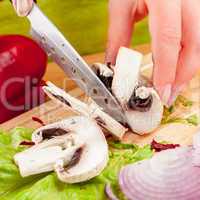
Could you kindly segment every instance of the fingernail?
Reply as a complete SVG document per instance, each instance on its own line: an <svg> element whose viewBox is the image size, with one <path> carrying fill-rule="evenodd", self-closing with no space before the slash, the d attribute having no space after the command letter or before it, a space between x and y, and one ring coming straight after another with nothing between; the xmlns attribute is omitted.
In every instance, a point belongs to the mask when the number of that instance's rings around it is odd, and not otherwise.
<svg viewBox="0 0 200 200"><path fill-rule="evenodd" d="M175 95L173 95L169 98L168 105L169 106L173 105L176 100L178 96L176 93Z"/></svg>
<svg viewBox="0 0 200 200"><path fill-rule="evenodd" d="M24 16L28 15L28 14L30 11L32 7L32 2L33 4L32 0L17 0L15 3L15 7L16 11L19 16Z"/></svg>
<svg viewBox="0 0 200 200"><path fill-rule="evenodd" d="M17 2L16 1L18 0L12 0L12 3L16 11L17 7Z"/></svg>
<svg viewBox="0 0 200 200"><path fill-rule="evenodd" d="M164 105L167 106L168 106L168 102L171 95L172 89L172 85L171 84L167 84L163 89L161 96L161 99Z"/></svg>

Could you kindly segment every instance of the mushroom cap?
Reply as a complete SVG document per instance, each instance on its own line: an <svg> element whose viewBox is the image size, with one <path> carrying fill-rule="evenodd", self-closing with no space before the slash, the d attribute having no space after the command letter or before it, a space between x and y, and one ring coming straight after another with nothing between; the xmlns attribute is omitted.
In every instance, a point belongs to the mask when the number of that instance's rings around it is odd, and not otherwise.
<svg viewBox="0 0 200 200"><path fill-rule="evenodd" d="M90 179L100 174L107 164L108 160L108 146L104 135L102 131L95 121L87 117L79 116L68 118L62 121L51 124L40 128L33 133L34 139L36 134L40 133L43 130L53 128L58 128L65 129L70 131L70 137L75 138L75 142L84 144L80 159L75 165L65 170L65 166L62 166L62 162L59 160L55 163L54 167L59 179L64 182L69 183L73 183L85 181ZM57 137L62 137L61 135Z"/></svg>
<svg viewBox="0 0 200 200"><path fill-rule="evenodd" d="M148 88L153 98L152 104L150 109L148 111L144 112L128 109L125 113L127 120L128 123L131 129L135 132L139 134L143 134L152 132L152 131L158 127L161 122L163 113L163 106L158 95L155 91L156 90Z"/></svg>

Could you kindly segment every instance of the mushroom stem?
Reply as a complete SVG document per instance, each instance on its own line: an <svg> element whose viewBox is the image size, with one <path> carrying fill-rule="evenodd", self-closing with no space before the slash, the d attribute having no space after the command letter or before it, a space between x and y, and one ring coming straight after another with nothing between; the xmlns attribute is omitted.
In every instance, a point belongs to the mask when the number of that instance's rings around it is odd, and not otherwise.
<svg viewBox="0 0 200 200"><path fill-rule="evenodd" d="M153 99L150 88L147 88L143 86L139 87L136 87L133 93L128 102L128 108L131 108L129 109L142 112L146 112L149 111L152 105Z"/></svg>
<svg viewBox="0 0 200 200"><path fill-rule="evenodd" d="M57 87L53 84L49 82L47 82L47 86L44 86L43 88L45 92L50 98L55 100L58 101L58 100L57 96L62 97L63 101L62 102L63 105L78 113L96 120L97 124L101 126L110 132L111 134L120 139L122 139L122 138L127 130L126 128L106 113L102 111L102 110L96 103L92 102L88 105L89 104L84 103L77 99L71 96L63 90Z"/></svg>
<svg viewBox="0 0 200 200"><path fill-rule="evenodd" d="M150 90L147 88L143 86L142 86L140 87L139 87L135 89L135 93L136 97L140 98L141 99L147 99L151 94L150 95Z"/></svg>
<svg viewBox="0 0 200 200"><path fill-rule="evenodd" d="M14 157L15 162L19 167L21 176L24 177L32 175L46 172L53 171L55 163L59 160L63 161L64 165L67 165L71 160L73 156L77 149L81 147L84 144L79 144L66 148L68 149L63 149L63 142L59 139L54 138L45 143L45 145L41 143L21 153L16 154Z"/></svg>

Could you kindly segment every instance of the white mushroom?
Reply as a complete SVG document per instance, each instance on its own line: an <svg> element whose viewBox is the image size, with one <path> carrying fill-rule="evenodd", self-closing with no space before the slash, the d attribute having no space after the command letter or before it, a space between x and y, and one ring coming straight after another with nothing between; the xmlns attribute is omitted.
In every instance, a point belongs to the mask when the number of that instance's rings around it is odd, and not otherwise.
<svg viewBox="0 0 200 200"><path fill-rule="evenodd" d="M59 122L42 127L37 130L33 133L33 142L37 134L45 133L42 139L39 143L25 151L20 153L16 154L14 158L15 162L19 167L22 176L27 176L44 172L55 170L60 180L67 183L75 183L85 181L90 179L100 174L107 164L108 160L108 146L104 135L102 131L95 121L91 119L86 117L76 116L77 117L72 117ZM69 132L65 134L60 136L54 131L50 134L53 139L46 138L45 137L48 132L44 130L50 130L52 129L60 129L69 130ZM56 135L51 134L54 132Z"/></svg>
<svg viewBox="0 0 200 200"><path fill-rule="evenodd" d="M80 157L78 163L74 165L66 170L64 169L63 162L58 161L56 165L55 166L55 171L57 172L59 179L65 182L69 183L73 183L85 181L90 179L100 174L100 172L104 169L107 164L108 158L108 146L104 135L100 128L96 123L96 122L88 118L84 117L77 117L73 119L75 119L75 123L74 123L68 128L73 130L78 136L79 140L83 142L84 146Z"/></svg>
<svg viewBox="0 0 200 200"><path fill-rule="evenodd" d="M140 68L142 60L142 55L135 51L122 47L119 51L116 62L116 65L114 69L114 74L112 86L112 90L115 96L119 101L124 109L128 124L133 131L139 134L143 134L151 132L156 128L157 128L161 121L163 112L163 106L159 97L155 90L151 87L147 87L143 85L141 85L140 80Z"/></svg>
<svg viewBox="0 0 200 200"><path fill-rule="evenodd" d="M123 136L127 130L126 128L106 113L102 111L102 109L95 103L93 101L89 104L87 104L71 96L63 90L57 87L53 84L49 82L47 82L47 86L44 86L43 88L45 92L48 96L56 101L58 101L62 102L64 106L66 106L79 114L81 114L85 116L90 117L93 119L95 119L98 124L107 130L112 134L119 139L122 139Z"/></svg>
<svg viewBox="0 0 200 200"><path fill-rule="evenodd" d="M122 47L119 50L116 61L116 64L114 68L114 75L112 85L112 91L118 100L121 104L127 103L133 93L133 92L135 88L138 84L139 79L138 79L140 71L140 68L142 60L142 54L138 52Z"/></svg>
<svg viewBox="0 0 200 200"><path fill-rule="evenodd" d="M65 165L67 165L71 160L76 151L83 146L83 144L79 144L68 146L68 148L66 148L68 141L68 137L66 136L57 138L54 138L34 146L23 152L19 153L14 156L14 159L15 163L19 166L20 173L22 177L24 177L40 173L52 171L54 168L54 166L57 161L62 159Z"/></svg>

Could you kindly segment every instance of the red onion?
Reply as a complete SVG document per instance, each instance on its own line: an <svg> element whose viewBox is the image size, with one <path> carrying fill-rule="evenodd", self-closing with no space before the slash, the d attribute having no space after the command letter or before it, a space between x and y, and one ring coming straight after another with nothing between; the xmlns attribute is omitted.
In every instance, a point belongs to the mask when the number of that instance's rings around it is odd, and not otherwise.
<svg viewBox="0 0 200 200"><path fill-rule="evenodd" d="M193 145L195 149L199 149L198 148L200 149L200 134L195 134L193 138Z"/></svg>
<svg viewBox="0 0 200 200"><path fill-rule="evenodd" d="M31 141L23 141L18 145L31 146L35 145L35 143Z"/></svg>
<svg viewBox="0 0 200 200"><path fill-rule="evenodd" d="M45 126L45 124L40 118L33 116L32 119L33 121L37 122L43 126Z"/></svg>
<svg viewBox="0 0 200 200"><path fill-rule="evenodd" d="M113 192L110 184L106 184L105 189L105 193L109 200L119 200L115 195Z"/></svg>
<svg viewBox="0 0 200 200"><path fill-rule="evenodd" d="M156 154L153 158L129 165L123 168L120 172L119 177L119 181L120 187L129 200L200 200L200 168L195 166L193 162L193 155L195 151L192 147L178 147L175 149L166 150Z"/></svg>
<svg viewBox="0 0 200 200"><path fill-rule="evenodd" d="M200 167L200 134L196 134L193 138L193 145L194 149L193 154L193 164L198 167Z"/></svg>
<svg viewBox="0 0 200 200"><path fill-rule="evenodd" d="M151 143L151 149L155 150L155 152L158 152L169 149L173 149L180 146L179 144L166 144L158 143L157 141L153 140Z"/></svg>

